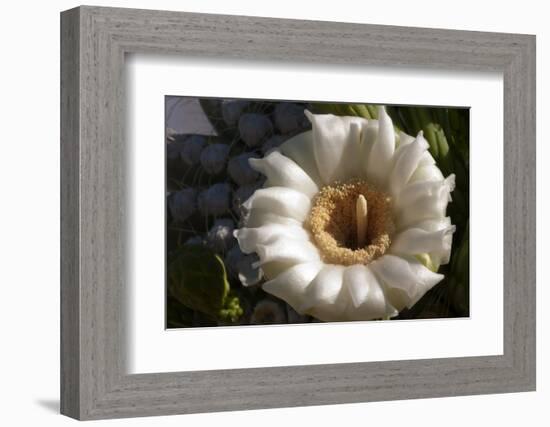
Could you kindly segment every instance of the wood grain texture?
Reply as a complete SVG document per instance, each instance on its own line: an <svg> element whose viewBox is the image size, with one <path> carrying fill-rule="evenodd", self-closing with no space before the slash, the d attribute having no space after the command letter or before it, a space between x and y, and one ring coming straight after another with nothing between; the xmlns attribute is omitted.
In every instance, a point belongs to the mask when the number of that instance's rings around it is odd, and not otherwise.
<svg viewBox="0 0 550 427"><path fill-rule="evenodd" d="M62 166L61 181L61 293L61 341L61 378L61 412L77 418L80 413L80 392L79 321L80 317L79 272L79 210L78 206L79 194L79 123L79 72L80 66L79 57L80 53L79 44L79 10L67 11L61 22L61 95L62 99L60 115L61 119L61 139L60 162Z"/></svg>
<svg viewBox="0 0 550 427"><path fill-rule="evenodd" d="M61 107L62 125L62 284L62 360L61 393L62 413L78 419L92 419L297 406L535 390L535 36L232 16L106 8L82 7L62 13L62 103ZM125 369L125 288L129 275L126 256L128 237L125 220L127 167L124 131L124 55L128 53L174 54L189 57L277 61L344 66L379 65L443 69L502 71L504 78L504 338L504 355L498 356L208 371L128 375Z"/></svg>

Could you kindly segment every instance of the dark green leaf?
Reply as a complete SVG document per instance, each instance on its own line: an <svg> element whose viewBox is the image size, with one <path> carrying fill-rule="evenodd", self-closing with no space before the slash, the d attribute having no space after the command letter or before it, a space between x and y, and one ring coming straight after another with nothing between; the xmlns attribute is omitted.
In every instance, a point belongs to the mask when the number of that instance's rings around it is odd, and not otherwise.
<svg viewBox="0 0 550 427"><path fill-rule="evenodd" d="M204 246L191 246L181 248L168 266L169 276L169 291L180 303L189 308L205 314L215 319L237 319L243 313L240 309L239 300L233 295L229 296L230 288L223 262L220 257Z"/></svg>

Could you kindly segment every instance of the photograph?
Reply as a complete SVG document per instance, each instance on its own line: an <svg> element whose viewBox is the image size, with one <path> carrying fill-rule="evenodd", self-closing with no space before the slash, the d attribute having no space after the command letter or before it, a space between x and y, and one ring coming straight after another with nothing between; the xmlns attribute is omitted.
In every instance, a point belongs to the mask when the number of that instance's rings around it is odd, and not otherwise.
<svg viewBox="0 0 550 427"><path fill-rule="evenodd" d="M294 324L325 322L460 318L470 316L469 285L469 107L429 106L282 100L209 98L167 95L165 99L166 283L166 328Z"/></svg>

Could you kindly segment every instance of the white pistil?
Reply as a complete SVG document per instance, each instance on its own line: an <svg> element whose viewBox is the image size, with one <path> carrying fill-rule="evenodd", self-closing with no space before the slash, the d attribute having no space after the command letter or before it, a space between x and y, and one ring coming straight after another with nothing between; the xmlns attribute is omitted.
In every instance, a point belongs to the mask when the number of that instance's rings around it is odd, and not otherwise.
<svg viewBox="0 0 550 427"><path fill-rule="evenodd" d="M357 248L363 248L366 243L366 238L368 222L368 218L367 201L365 197L361 194L357 197L356 206L356 212L357 234Z"/></svg>

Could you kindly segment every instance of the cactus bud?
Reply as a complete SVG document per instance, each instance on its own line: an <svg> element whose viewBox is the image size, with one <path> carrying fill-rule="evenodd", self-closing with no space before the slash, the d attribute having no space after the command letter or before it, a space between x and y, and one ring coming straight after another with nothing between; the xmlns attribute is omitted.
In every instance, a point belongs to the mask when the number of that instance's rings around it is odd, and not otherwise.
<svg viewBox="0 0 550 427"><path fill-rule="evenodd" d="M237 100L224 100L221 105L222 115L224 122L229 126L233 126L237 124L245 108L249 105L249 101Z"/></svg>
<svg viewBox="0 0 550 427"><path fill-rule="evenodd" d="M248 147L254 147L259 145L273 134L273 127L271 122L266 115L254 113L246 113L241 116L239 120L239 131L241 139L245 142Z"/></svg>
<svg viewBox="0 0 550 427"><path fill-rule="evenodd" d="M180 157L183 162L188 166L193 166L199 163L200 159L201 152L206 144L206 137L201 135L191 135L182 142L183 146L180 151Z"/></svg>
<svg viewBox="0 0 550 427"><path fill-rule="evenodd" d="M264 299L257 303L252 314L250 321L251 324L277 324L286 323L286 313L280 304L272 300L268 299Z"/></svg>
<svg viewBox="0 0 550 427"><path fill-rule="evenodd" d="M202 151L200 155L200 161L202 166L208 174L215 175L223 171L225 166L230 149L228 145L224 144L217 143L215 144L211 144L205 147Z"/></svg>
<svg viewBox="0 0 550 427"><path fill-rule="evenodd" d="M227 170L229 175L232 179L236 183L241 186L254 183L259 177L259 173L252 168L249 163L249 158L257 158L258 155L251 153L244 153L234 157L228 162L228 166Z"/></svg>
<svg viewBox="0 0 550 427"><path fill-rule="evenodd" d="M231 186L226 183L217 183L200 193L198 197L198 205L200 212L204 215L212 215L217 216L222 215L228 211L229 209L231 197Z"/></svg>
<svg viewBox="0 0 550 427"><path fill-rule="evenodd" d="M308 127L309 126L309 122L304 113L304 107L297 104L289 103L280 103L275 107L274 116L274 120L275 126L281 134L295 133Z"/></svg>
<svg viewBox="0 0 550 427"><path fill-rule="evenodd" d="M216 220L207 234L207 242L210 248L216 252L224 252L230 249L237 242L233 234L235 227L233 220L226 218Z"/></svg>
<svg viewBox="0 0 550 427"><path fill-rule="evenodd" d="M270 138L262 145L261 150L264 155L268 153L270 151L280 146L287 138L281 135L274 135Z"/></svg>
<svg viewBox="0 0 550 427"><path fill-rule="evenodd" d="M171 194L168 200L169 209L172 216L176 221L182 222L189 218L195 211L197 207L197 191L192 188L187 188Z"/></svg>

